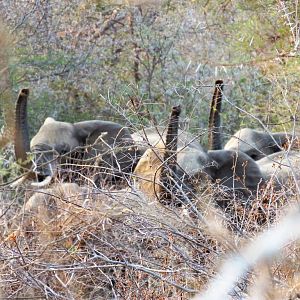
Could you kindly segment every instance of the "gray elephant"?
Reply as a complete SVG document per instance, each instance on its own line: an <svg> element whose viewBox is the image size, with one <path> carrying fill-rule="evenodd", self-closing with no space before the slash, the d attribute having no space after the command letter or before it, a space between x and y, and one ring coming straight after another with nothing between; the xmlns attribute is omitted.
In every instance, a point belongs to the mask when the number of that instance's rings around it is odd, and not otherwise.
<svg viewBox="0 0 300 300"><path fill-rule="evenodd" d="M226 187L232 190L240 190L244 194L248 195L256 190L265 183L263 174L260 172L259 167L253 159L246 153L237 148L228 149L222 150L221 131L221 117L222 97L224 85L222 80L217 80L215 83L215 88L211 103L209 120L208 125L208 150L209 148L208 154L209 158L214 162L210 168L210 172L213 180Z"/></svg>
<svg viewBox="0 0 300 300"><path fill-rule="evenodd" d="M280 151L286 147L297 148L298 138L286 133L273 133L263 132L247 128L238 131L227 143L224 148L227 150L208 151L209 156L218 163L219 169L213 177L222 184L230 188L236 188L240 189L244 187L253 191L259 186L267 182L272 183L275 189L279 189L288 184L299 182L300 174L300 153L294 150L286 151ZM220 117L222 96L222 81L216 81L215 91L211 103L209 123L209 142L208 144L210 149L221 149L221 132L220 127L221 121ZM230 161L230 157L240 165L246 162L245 169L247 176L243 176L241 167L236 169L235 176L228 180L228 173L222 171L222 166ZM257 173L257 167L259 168L259 172ZM256 166L253 160L256 160ZM256 172L259 176L255 176ZM262 179L260 183L260 176Z"/></svg>
<svg viewBox="0 0 300 300"><path fill-rule="evenodd" d="M209 168L209 169L213 182L217 183L225 187L230 190L235 191L239 191L245 196L249 196L256 193L265 183L265 176L261 171L258 164L250 157L246 154L240 151L226 150L209 150L208 153L210 159L214 162Z"/></svg>
<svg viewBox="0 0 300 300"><path fill-rule="evenodd" d="M90 165L94 165L98 161L102 171L107 170L116 176L123 172L131 172L135 164L138 155L135 146L128 129L119 124L107 121L93 120L80 122L72 124L70 123L57 121L52 118L47 118L44 123L34 137L29 141L27 114L27 101L29 94L29 89L23 89L20 93L16 105L15 146L15 152L16 158L20 163L25 162L25 167L30 168L37 177L40 182L33 185L44 186L49 184L56 171L59 162L64 162L64 154L70 153L71 159L81 159L81 163ZM33 153L33 158L32 162L28 161L28 152Z"/></svg>
<svg viewBox="0 0 300 300"><path fill-rule="evenodd" d="M236 132L229 140L224 147L225 150L230 150L243 152L255 160L258 160L268 155L281 151L290 143L295 146L297 138L290 134L283 132L273 133L260 131L248 128L243 128ZM215 83L215 89L211 103L208 130L209 134L208 139L208 148L212 150L222 150L221 131L221 109L222 105L223 81L218 79Z"/></svg>
<svg viewBox="0 0 300 300"><path fill-rule="evenodd" d="M229 150L237 150L245 153L251 157L255 160L258 160L266 156L283 150L287 145L295 140L295 136L294 138L293 135L282 132L276 133L265 132L252 129L248 128L243 128L235 133L224 146L224 149Z"/></svg>
<svg viewBox="0 0 300 300"><path fill-rule="evenodd" d="M300 151L282 151L280 152L274 153L263 158L257 161L261 171L265 178L269 180L274 185L275 189L280 189L283 187L292 187L295 183L300 184Z"/></svg>
<svg viewBox="0 0 300 300"><path fill-rule="evenodd" d="M143 191L153 196L158 194L154 191L159 189L159 184L165 181L162 177L170 171L173 175L173 182L177 184L182 181L184 187L192 187L196 188L195 181L197 186L205 183L207 179L226 187L231 190L243 192L241 193L247 197L256 191L264 182L264 177L255 161L252 158L241 152L226 150L221 150L205 151L197 141L196 138L187 133L169 127L174 125L170 121L167 132L178 132L178 136L176 140L178 143L176 148L172 143L168 143L168 134L160 130L146 129L133 137L137 142L136 136L139 137L144 133L144 140L148 142L148 148L144 153L135 170L135 174L141 179L141 184ZM174 154L173 160L168 158L165 154L169 152ZM174 168L174 159L176 159L176 168Z"/></svg>

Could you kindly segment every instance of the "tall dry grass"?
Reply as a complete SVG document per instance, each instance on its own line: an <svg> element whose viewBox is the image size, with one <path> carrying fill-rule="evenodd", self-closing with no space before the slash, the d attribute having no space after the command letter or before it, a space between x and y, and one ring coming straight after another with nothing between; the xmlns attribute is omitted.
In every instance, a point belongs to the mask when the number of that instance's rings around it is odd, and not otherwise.
<svg viewBox="0 0 300 300"><path fill-rule="evenodd" d="M1 187L1 200L0 226L1 230L0 267L1 296L14 298L47 299L189 299L201 291L207 290L200 299L206 299L212 289L221 293L221 287L227 284L221 298L217 296L213 299L239 299L250 298L254 295L259 295L260 299L290 299L299 292L299 283L298 243L293 241L283 230L293 233L292 226L298 232L298 214L293 215L293 223L286 216L285 221L279 221L286 213L286 209L295 204L296 195L286 190L274 191L271 187L258 195L251 203L243 202L237 197L225 191L220 187L212 185L198 191L192 204L174 208L160 204L155 197L143 194L129 180L127 188L119 189L112 187L95 188L82 179L79 184L58 182L47 189L33 190L28 186L11 189L5 185ZM227 256L228 260L219 274L222 262ZM237 262L247 262L240 271ZM234 276L225 272L226 270L235 271ZM278 222L278 226L266 233L264 231L274 227ZM216 205L217 201L223 204L222 208ZM276 253L276 259L272 255L272 248ZM221 280L224 273L226 281ZM248 253L252 260L248 261Z"/></svg>

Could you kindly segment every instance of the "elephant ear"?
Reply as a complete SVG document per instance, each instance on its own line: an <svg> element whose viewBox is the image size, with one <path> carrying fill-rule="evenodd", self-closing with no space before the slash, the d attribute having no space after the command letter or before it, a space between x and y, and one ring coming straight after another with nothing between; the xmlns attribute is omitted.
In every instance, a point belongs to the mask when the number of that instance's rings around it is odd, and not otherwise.
<svg viewBox="0 0 300 300"><path fill-rule="evenodd" d="M212 171L214 180L231 189L236 189L242 191L244 195L248 195L250 190L252 192L256 191L260 184L264 182L264 177L261 172L258 165L253 159L243 152L239 152L230 150L217 150L213 151L209 151L208 153L210 157L216 164L212 166L213 170Z"/></svg>
<svg viewBox="0 0 300 300"><path fill-rule="evenodd" d="M76 123L74 125L75 131L81 144L87 146L87 147L83 157L89 159L95 157L99 154L101 154L101 166L109 173L117 174L117 177L121 177L126 173L131 173L140 157L140 153L136 147L128 128L116 123L107 121L99 121L95 120L93 121L87 121Z"/></svg>
<svg viewBox="0 0 300 300"><path fill-rule="evenodd" d="M75 132L82 144L87 144L94 143L99 136L103 135L105 141L111 144L117 139L121 138L132 138L128 130L128 129L119 124L113 122L96 120L89 121L85 121L79 122L74 124Z"/></svg>
<svg viewBox="0 0 300 300"><path fill-rule="evenodd" d="M275 144L273 140L272 141L272 145L270 146L273 146L274 152L277 152L282 151L283 148L288 148L289 142L290 144L293 140L293 135L286 133L280 132L278 133L273 133L272 135L274 139L278 145ZM294 138L295 140L295 137Z"/></svg>

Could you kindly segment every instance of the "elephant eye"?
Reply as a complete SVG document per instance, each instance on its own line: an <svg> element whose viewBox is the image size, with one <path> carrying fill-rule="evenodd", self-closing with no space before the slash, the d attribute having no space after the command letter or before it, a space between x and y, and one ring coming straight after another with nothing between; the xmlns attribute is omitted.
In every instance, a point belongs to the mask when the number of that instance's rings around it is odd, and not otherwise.
<svg viewBox="0 0 300 300"><path fill-rule="evenodd" d="M259 154L256 152L247 152L249 153L245 153L249 156L254 160L258 160L259 158Z"/></svg>
<svg viewBox="0 0 300 300"><path fill-rule="evenodd" d="M67 153L70 152L70 146L68 144L64 143L63 144L57 145L55 148L55 149L58 153L62 155Z"/></svg>
<svg viewBox="0 0 300 300"><path fill-rule="evenodd" d="M257 154L254 154L250 156L252 159L257 160L258 156Z"/></svg>

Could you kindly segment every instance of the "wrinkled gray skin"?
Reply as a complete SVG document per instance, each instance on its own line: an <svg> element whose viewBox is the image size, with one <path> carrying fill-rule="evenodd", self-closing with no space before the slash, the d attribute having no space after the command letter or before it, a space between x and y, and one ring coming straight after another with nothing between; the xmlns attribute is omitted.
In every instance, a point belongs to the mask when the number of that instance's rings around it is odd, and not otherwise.
<svg viewBox="0 0 300 300"><path fill-rule="evenodd" d="M284 133L269 133L256 130L248 128L243 128L235 133L229 140L224 147L225 150L231 150L240 151L245 153L255 160L258 160L266 156L283 150L283 146L290 140L292 139L292 135Z"/></svg>
<svg viewBox="0 0 300 300"><path fill-rule="evenodd" d="M277 189L279 189L284 186L295 182L295 180L300 184L300 151L282 151L280 152L274 153L268 156L257 161L261 171L265 178L272 181Z"/></svg>
<svg viewBox="0 0 300 300"><path fill-rule="evenodd" d="M210 168L210 170L213 181L226 187L232 190L237 190L241 192L246 196L256 192L260 186L262 186L265 182L265 178L260 169L257 163L250 157L246 154L242 152L238 152L231 150L212 150L207 152L210 158L214 163Z"/></svg>
<svg viewBox="0 0 300 300"><path fill-rule="evenodd" d="M229 188L242 190L246 188L243 192L244 194L247 189L251 192L255 192L256 189L266 183L266 181L272 179L276 190L289 182L297 180L299 184L300 172L300 156L299 152L292 150L288 152L282 151L287 145L292 147L297 146L297 139L291 135L282 132L276 133L269 133L247 128L242 129L236 132L232 138L227 142L224 148L226 150L221 150L220 126L221 122L220 118L222 94L218 93L218 84L223 84L219 79L216 83L214 95L212 99L209 123L209 131L211 135L209 139L209 145L210 149L217 149L219 150L207 152L209 156L216 164L216 168L212 170L212 178Z"/></svg>
<svg viewBox="0 0 300 300"><path fill-rule="evenodd" d="M202 179L206 175L212 182L216 182L232 190L240 191L247 197L258 189L259 185L265 182L264 177L255 161L247 155L241 152L225 150L214 150L206 152L193 136L183 131L179 130L178 140L177 163L182 171L192 177ZM147 128L132 135L134 140L144 146L144 149L155 146L161 139L160 136L161 134L165 140L166 129L159 127L157 129L151 128ZM149 144L143 137L145 131Z"/></svg>
<svg viewBox="0 0 300 300"><path fill-rule="evenodd" d="M121 172L130 172L132 167L132 157L130 157L128 147L132 141L128 129L124 128L120 125L112 122L95 120L89 121L85 121L72 124L64 122L56 121L51 118L47 118L37 134L31 140L30 146L33 153L40 150L46 150L45 146L56 151L51 151L48 155L44 153L45 158L44 161L49 162L54 159L53 163L57 162L55 156L69 152L78 147L88 146L84 152L83 160L88 164L94 164L96 160L90 159L102 154L101 159L99 156L100 165L105 168L112 171L117 169ZM36 172L49 175L50 168L44 168L39 163ZM117 154L116 150L123 146L126 150L122 149ZM90 162L85 161L89 158ZM129 156L126 158L126 153Z"/></svg>
<svg viewBox="0 0 300 300"><path fill-rule="evenodd" d="M264 177L255 161L248 154L244 146L244 152L238 147L235 139L229 143L228 147L225 146L225 150L222 149L221 133L221 117L222 97L224 85L222 80L217 80L215 83L214 93L211 101L208 128L209 135L208 140L208 148L209 146L208 156L213 163L209 168L212 180L232 190L238 190L247 196L256 191L265 181ZM248 131L254 132L251 130L241 130L243 138L251 137Z"/></svg>
<svg viewBox="0 0 300 300"><path fill-rule="evenodd" d="M93 120L80 122L72 124L70 123L57 121L52 118L47 118L44 123L34 137L30 140L30 149L28 149L29 140L27 121L27 100L29 93L28 89L23 89L19 95L16 107L15 151L17 160L24 161L27 157L26 152L30 151L34 154L33 165L33 170L41 182L38 186L42 186L49 183L50 178L55 174L58 162L60 162L60 156L71 151L73 156L84 159L81 163L90 164L95 164L96 156L100 154L99 165L109 168L114 175L116 171L125 172L130 172L134 166L136 158L136 153L134 143L128 130L119 124L107 121ZM111 151L117 147L125 147L120 150ZM131 146L132 150L127 149ZM76 147L87 147L85 148L78 148ZM89 158L89 161L84 160Z"/></svg>
<svg viewBox="0 0 300 300"><path fill-rule="evenodd" d="M243 152L255 160L258 160L266 156L283 150L284 145L292 140L292 135L280 132L278 133L272 133L264 132L248 128L243 128L236 132L229 140L224 147L225 150L230 150ZM221 111L222 103L223 83L222 79L215 82L215 88L211 103L208 130L209 134L208 145L209 149L214 150L222 150L221 134L220 130L221 122Z"/></svg>
<svg viewBox="0 0 300 300"><path fill-rule="evenodd" d="M177 163L180 168L186 173L192 176L196 174L206 166L210 165L211 161L206 151L202 147L195 137L188 133L178 129L177 159ZM138 147L142 155L149 147L154 147L162 141L166 139L167 129L164 127L159 126L154 128L146 128L135 133L131 135ZM209 170L206 172L209 173Z"/></svg>

